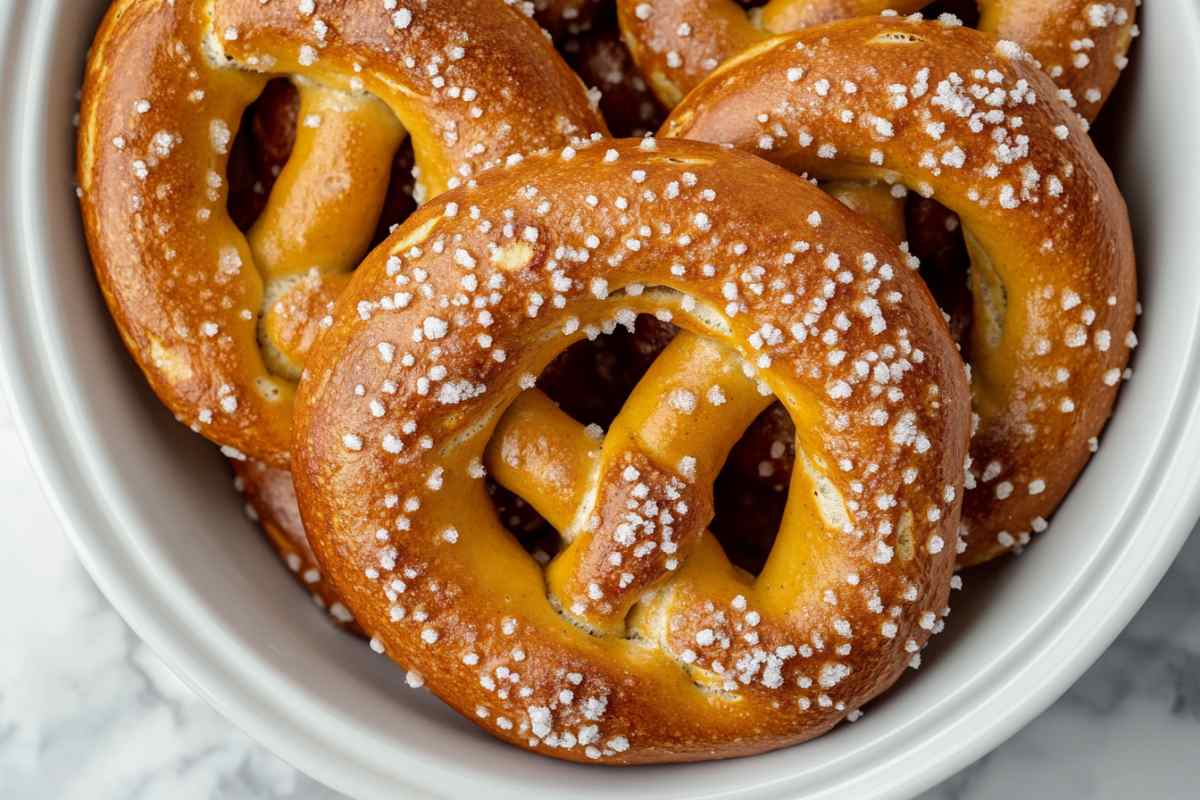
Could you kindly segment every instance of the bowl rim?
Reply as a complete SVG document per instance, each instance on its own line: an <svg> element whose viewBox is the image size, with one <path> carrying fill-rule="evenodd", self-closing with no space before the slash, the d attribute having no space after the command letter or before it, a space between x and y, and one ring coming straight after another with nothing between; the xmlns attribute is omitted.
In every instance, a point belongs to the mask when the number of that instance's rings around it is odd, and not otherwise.
<svg viewBox="0 0 1200 800"><path fill-rule="evenodd" d="M48 37L63 0L14 4L0 10L0 69L15 79L0 85L0 108L13 123L0 127L0 186L0 284L0 376L20 435L40 483L87 571L128 624L178 675L231 722L300 769L337 790L357 796L375 796L398 788L394 774L385 774L354 754L349 736L313 736L296 710L294 686L261 691L269 671L252 654L208 647L205 640L222 634L213 619L206 620L200 599L170 591L143 566L121 533L106 476L70 445L84 424L70 400L71 378L54 354L58 344L47 333L47 283L40 270L21 267L45 262L42 244L49 232L38 228L34 209L48 190L38 179L34 144L39 141L47 91ZM1090 580L1079 582L1035 622L1021 644L1033 643L1033 655L1014 662L1014 647L1005 652L1003 676L966 702L951 723L901 745L892 736L868 769L840 777L811 797L836 797L852 791L864 797L900 797L923 791L996 747L1058 698L1101 654L1135 614L1171 564L1200 511L1200 311L1192 321L1189 351L1182 353L1182 388L1170 404L1171 436L1160 436L1151 464L1139 475L1118 524L1157 531L1135 550L1132 537L1112 537L1083 572ZM401 752L389 754L413 777L403 788L415 796L446 796L440 788L462 783L452 769ZM801 774L776 773L740 795L764 797L796 796ZM920 724L954 696L932 706L909 723ZM1193 9L1194 30L1200 33L1200 11Z"/></svg>

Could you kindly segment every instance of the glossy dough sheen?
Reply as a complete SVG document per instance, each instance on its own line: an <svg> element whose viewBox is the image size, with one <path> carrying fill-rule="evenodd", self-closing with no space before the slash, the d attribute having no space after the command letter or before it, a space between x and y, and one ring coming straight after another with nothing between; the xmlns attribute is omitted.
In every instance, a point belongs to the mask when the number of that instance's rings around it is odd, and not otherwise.
<svg viewBox="0 0 1200 800"><path fill-rule="evenodd" d="M677 107L662 129L664 135L730 144L818 178L897 181L945 205L959 216L971 255L974 320L965 354L973 369L974 407L978 416L964 516L966 550L960 564L976 564L1027 541L1030 533L1041 530L1084 466L1108 417L1133 345L1136 297L1135 266L1126 208L1110 173L1073 113L1055 99L1051 82L1016 48L972 30L924 22L870 18L838 23L776 39L758 51L727 63Z"/></svg>
<svg viewBox="0 0 1200 800"><path fill-rule="evenodd" d="M661 100L672 107L723 61L776 35L832 21L880 14L888 10L901 13L916 12L930 4L930 0L774 0L748 13L734 0L617 0L623 35L634 58ZM1094 119L1110 93L1127 61L1126 52L1135 33L1136 0L979 0L979 29L1027 48L1064 92L1063 99L1088 120Z"/></svg>
<svg viewBox="0 0 1200 800"><path fill-rule="evenodd" d="M421 208L359 267L312 359L298 396L294 478L313 547L375 648L405 664L411 685L423 685L488 731L512 743L563 759L634 763L720 758L766 751L820 735L897 680L947 613L969 424L969 391L962 364L932 298L886 236L804 181L759 159L697 143L621 140L562 150L480 178L477 187L448 192ZM712 481L726 453L770 392L781 399L798 425L791 501L769 560L757 579L732 567L708 532ZM583 429L532 388L536 375L569 344L631 322L642 311L670 319L684 330L651 368L607 433ZM485 491L487 472L534 504L570 542L545 570L501 527Z"/></svg>
<svg viewBox="0 0 1200 800"><path fill-rule="evenodd" d="M412 10L372 0L323 0L318 14L305 4L281 0L119 0L109 11L93 48L85 80L79 142L79 179L85 228L100 283L123 338L157 393L179 418L237 456L248 455L282 467L289 461L293 387L315 333L306 314L324 308L368 244L384 198L391 155L405 134L412 137L420 172L419 194L426 197L471 179L482 170L604 129L582 85L523 11L500 0L429 0ZM226 213L226 167L229 149L246 107L260 94L269 76L290 75L301 89L302 110L295 149L256 228L243 236ZM264 308L299 281L306 292L285 306L302 320L259 320Z"/></svg>

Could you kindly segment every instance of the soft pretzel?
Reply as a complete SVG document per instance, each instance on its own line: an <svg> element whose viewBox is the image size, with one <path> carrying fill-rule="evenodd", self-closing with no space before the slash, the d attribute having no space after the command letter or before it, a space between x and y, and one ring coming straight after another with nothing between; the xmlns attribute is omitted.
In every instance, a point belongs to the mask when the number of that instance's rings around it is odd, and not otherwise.
<svg viewBox="0 0 1200 800"><path fill-rule="evenodd" d="M79 174L85 227L99 280L122 336L158 394L178 417L237 456L249 455L279 467L288 464L294 381L325 317L322 311L344 286L345 276L369 245L387 188L392 154L406 132L412 139L420 172L418 199L471 180L481 171L545 147L555 147L604 129L583 88L524 12L502 0L428 0L416 6L356 0L310 4L243 0L117 0L104 21L89 60L81 116ZM292 76L301 93L300 122L291 156L254 228L244 237L226 213L226 161L244 109L261 93L269 76ZM262 312L291 291L282 316Z"/></svg>
<svg viewBox="0 0 1200 800"><path fill-rule="evenodd" d="M375 648L407 665L410 685L425 685L466 716L508 742L563 759L634 763L722 758L767 750L820 735L894 682L941 623L951 578L969 424L969 387L939 310L894 243L837 202L785 171L738 152L695 143L647 139L600 142L535 158L428 202L362 263L311 359L298 394L294 475L311 542ZM796 421L797 461L785 518L770 557L758 578L732 567L705 528L712 509L711 486L726 453L774 393ZM541 369L569 344L631 322L637 313L652 313L683 328L635 389L607 433L580 426L532 387ZM485 493L488 474L525 498L561 532L565 547L544 571L499 524Z"/></svg>
<svg viewBox="0 0 1200 800"><path fill-rule="evenodd" d="M959 216L972 261L973 319L964 355L972 366L974 403L979 422L972 444L971 484L964 506L965 565L981 562L1028 540L1030 531L1040 531L1085 465L1110 411L1133 345L1136 297L1135 265L1126 208L1109 171L1076 118L1056 97L1054 86L1019 49L973 30L920 21L862 18L777 38L746 57L728 62L677 107L661 131L667 135L733 145L818 178L897 182L940 202Z"/></svg>
<svg viewBox="0 0 1200 800"><path fill-rule="evenodd" d="M734 0L617 0L621 25L626 43L657 96L671 108L723 61L750 48L761 46L773 36L832 21L889 12L914 13L930 4L931 0L773 0L748 12ZM1089 121L1095 118L1116 83L1127 61L1126 52L1137 31L1135 20L1137 0L978 0L978 29L1025 47L1063 90L1063 99Z"/></svg>

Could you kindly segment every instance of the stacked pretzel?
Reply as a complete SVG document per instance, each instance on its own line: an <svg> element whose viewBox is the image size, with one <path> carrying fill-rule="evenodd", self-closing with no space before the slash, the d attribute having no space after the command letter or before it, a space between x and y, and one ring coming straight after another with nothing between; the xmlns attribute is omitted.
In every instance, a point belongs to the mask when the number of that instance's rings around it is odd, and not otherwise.
<svg viewBox="0 0 1200 800"><path fill-rule="evenodd" d="M558 759L627 764L751 755L821 735L892 685L944 624L956 571L1023 545L1051 516L1094 451L1135 343L1135 267L1125 205L1086 128L1112 89L1135 30L1132 3L1077 3L1063 16L1046 3L988 3L974 31L953 18L880 16L872 3L773 1L748 13L730 0L645 2L457 0L116 0L90 56L81 113L79 177L84 223L101 288L124 341L164 404L231 458L250 511L291 571L332 615L493 736ZM654 129L665 107L673 108L655 137L612 138Z"/></svg>

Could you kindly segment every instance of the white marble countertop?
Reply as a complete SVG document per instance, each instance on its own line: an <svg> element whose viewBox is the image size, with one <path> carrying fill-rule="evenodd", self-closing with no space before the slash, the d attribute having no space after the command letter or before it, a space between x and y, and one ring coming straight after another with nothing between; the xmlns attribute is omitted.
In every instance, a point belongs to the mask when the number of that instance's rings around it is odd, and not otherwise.
<svg viewBox="0 0 1200 800"><path fill-rule="evenodd" d="M35 482L4 403L0 398L0 504L5 522L0 538L0 561L8 571L0 586L0 602L9 619L0 629L0 798L7 800L201 800L325 799L342 797L297 772L240 733L176 679L120 619L81 567ZM927 800L979 800L1056 797L1077 800L1138 797L1146 799L1198 797L1200 782L1200 538L1198 534L1186 545L1174 567L1124 634L1065 697L1005 745L927 794Z"/></svg>

